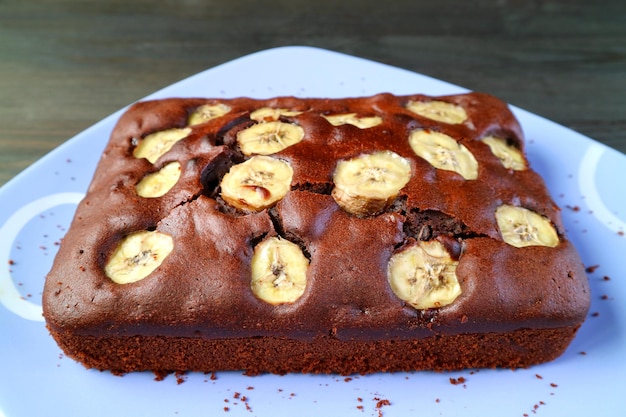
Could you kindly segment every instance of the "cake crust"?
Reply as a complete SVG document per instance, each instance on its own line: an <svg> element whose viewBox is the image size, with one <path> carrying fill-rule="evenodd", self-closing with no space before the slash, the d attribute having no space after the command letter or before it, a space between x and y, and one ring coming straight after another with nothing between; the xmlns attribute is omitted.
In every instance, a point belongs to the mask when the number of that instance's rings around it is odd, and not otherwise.
<svg viewBox="0 0 626 417"><path fill-rule="evenodd" d="M139 370L166 371L242 369L252 374L267 372L362 373L427 369L442 370L481 367L525 367L557 358L567 347L586 316L590 303L587 277L576 250L567 239L558 208L549 195L542 178L528 166L519 170L508 168L481 139L489 136L503 138L508 145L525 153L521 127L505 103L487 94L471 93L444 97L379 95L344 99L305 99L290 97L267 99L169 99L136 103L120 118L46 280L42 303L48 328L65 353L89 367L121 373ZM221 181L233 166L253 158L244 152L238 134L249 127L277 120L303 129L302 140L270 155L288 163L294 172L287 193L270 207L254 212L231 206L221 194ZM455 246L460 294L451 304L422 310L399 298L389 285L388 266L392 255L418 242L436 240ZM380 151L392 152L410 162L411 178L395 197L376 213L361 216L346 211L332 193L337 162ZM298 244L308 259L307 282L302 295L294 302L271 304L257 297L251 289L251 265L256 245L273 236ZM121 239L138 231L156 232L171 237L174 248L146 278L127 284L115 283L104 271ZM408 139L417 129L447 134L470 151L477 162L477 179L467 179L455 172L438 168L415 152ZM505 241L495 213L501 205L524 207L547 220L558 236L558 245L516 247ZM143 178L173 162L180 163L180 177L164 195L154 198L139 197L136 186ZM150 134L170 129L186 129L183 138L152 162L133 153ZM444 102L462 108L467 115L462 123L445 123L410 111L409 102ZM364 128L349 124L333 125L324 116L350 114L380 118L380 124ZM227 113L190 125L190 118L202 105L227 106ZM289 110L293 113L253 120L254 111L267 108Z"/></svg>

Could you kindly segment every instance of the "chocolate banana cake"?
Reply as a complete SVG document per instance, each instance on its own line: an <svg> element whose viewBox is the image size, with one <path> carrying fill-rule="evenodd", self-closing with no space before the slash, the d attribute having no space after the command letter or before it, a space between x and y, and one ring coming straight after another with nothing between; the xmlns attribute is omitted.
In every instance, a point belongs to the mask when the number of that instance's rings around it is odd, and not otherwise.
<svg viewBox="0 0 626 417"><path fill-rule="evenodd" d="M130 107L119 119L45 282L43 309L49 332L66 354L88 367L115 373L242 370L248 374L305 372L342 374L493 367L525 367L555 359L566 350L586 316L591 298L583 263L565 233L559 211L540 176L528 164L521 127L506 104L488 94L470 93L450 96L392 95L336 99L282 97L269 99L169 99L141 102Z"/></svg>

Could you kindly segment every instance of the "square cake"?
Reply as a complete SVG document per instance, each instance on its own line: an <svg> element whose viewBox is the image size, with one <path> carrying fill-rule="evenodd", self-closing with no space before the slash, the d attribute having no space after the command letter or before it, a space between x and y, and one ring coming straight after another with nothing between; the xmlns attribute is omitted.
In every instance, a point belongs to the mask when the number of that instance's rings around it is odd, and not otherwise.
<svg viewBox="0 0 626 417"><path fill-rule="evenodd" d="M135 103L120 117L47 277L42 301L48 330L65 353L86 366L119 374L135 371L157 372L242 370L247 373L333 373L340 374L495 367L526 367L555 359L564 352L587 315L591 296L583 264L565 233L559 211L540 176L528 164L521 127L506 103L485 93L444 96L378 94L374 96L336 99L281 97L269 99L167 99Z"/></svg>

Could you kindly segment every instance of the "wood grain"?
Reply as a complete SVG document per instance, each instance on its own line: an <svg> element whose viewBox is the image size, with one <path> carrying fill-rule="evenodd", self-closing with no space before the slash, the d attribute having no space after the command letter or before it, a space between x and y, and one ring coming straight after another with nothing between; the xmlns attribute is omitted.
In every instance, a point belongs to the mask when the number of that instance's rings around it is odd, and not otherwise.
<svg viewBox="0 0 626 417"><path fill-rule="evenodd" d="M626 153L626 4L620 0L597 1L535 0L462 1L458 0L394 1L278 1L231 0L227 2L194 0L168 1L85 0L0 0L0 185L69 138L122 107L154 91L190 75L254 51L286 45L309 45L351 54L426 74L470 89L491 93L517 106L553 120Z"/></svg>

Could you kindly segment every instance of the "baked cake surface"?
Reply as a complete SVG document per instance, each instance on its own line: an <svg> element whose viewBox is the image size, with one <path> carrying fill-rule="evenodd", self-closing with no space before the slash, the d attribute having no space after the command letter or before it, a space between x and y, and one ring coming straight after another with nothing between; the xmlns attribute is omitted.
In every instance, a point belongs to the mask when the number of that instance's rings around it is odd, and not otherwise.
<svg viewBox="0 0 626 417"><path fill-rule="evenodd" d="M120 119L103 154L91 184L60 247L44 288L43 307L48 329L67 355L89 367L121 373L142 370L158 372L244 370L250 374L301 372L345 374L427 369L442 370L484 367L525 367L557 358L573 339L589 308L589 288L583 265L565 233L557 205L552 201L541 177L527 164L521 127L504 102L483 93L448 96L392 95L338 99L307 99L287 97L268 99L167 99L134 104Z"/></svg>

